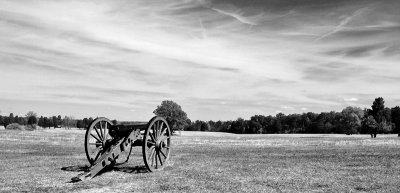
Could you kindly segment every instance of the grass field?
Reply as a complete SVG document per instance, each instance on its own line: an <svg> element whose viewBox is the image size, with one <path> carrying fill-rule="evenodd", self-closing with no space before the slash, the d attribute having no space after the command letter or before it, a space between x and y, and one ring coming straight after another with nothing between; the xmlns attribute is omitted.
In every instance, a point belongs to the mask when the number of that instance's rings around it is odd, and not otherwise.
<svg viewBox="0 0 400 193"><path fill-rule="evenodd" d="M398 192L400 188L400 139L395 135L379 135L375 140L366 135L240 135L221 133L182 132L182 136L173 136L172 157L164 171L156 173L148 173L144 168L140 148L134 149L134 155L128 164L122 165L105 172L91 180L71 184L70 179L80 173L86 168L87 163L84 153L84 131L72 130L8 131L0 129L0 192Z"/></svg>

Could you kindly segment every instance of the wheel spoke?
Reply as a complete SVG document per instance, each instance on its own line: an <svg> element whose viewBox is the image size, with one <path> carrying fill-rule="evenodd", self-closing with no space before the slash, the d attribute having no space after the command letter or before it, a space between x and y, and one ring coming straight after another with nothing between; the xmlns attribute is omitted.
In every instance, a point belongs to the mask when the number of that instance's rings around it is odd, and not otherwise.
<svg viewBox="0 0 400 193"><path fill-rule="evenodd" d="M157 120L154 124L155 134L154 134L156 139L158 139L158 123Z"/></svg>
<svg viewBox="0 0 400 193"><path fill-rule="evenodd" d="M161 154L165 157L163 158L167 158L167 156L161 151L163 150L160 150Z"/></svg>
<svg viewBox="0 0 400 193"><path fill-rule="evenodd" d="M147 141L147 144L149 144L153 146L155 145L155 143L151 141Z"/></svg>
<svg viewBox="0 0 400 193"><path fill-rule="evenodd" d="M161 136L162 135L162 131L164 122L161 121L160 125L159 123L158 133L159 135L157 136Z"/></svg>
<svg viewBox="0 0 400 193"><path fill-rule="evenodd" d="M167 129L167 127L163 128L161 133L160 136L164 136L165 133Z"/></svg>
<svg viewBox="0 0 400 193"><path fill-rule="evenodd" d="M151 148L149 156L150 158L152 163L150 164L153 165L154 165L154 155L153 157L154 151L152 151L156 149L152 148Z"/></svg>
<svg viewBox="0 0 400 193"><path fill-rule="evenodd" d="M95 136L91 133L89 134L96 139L98 141L103 141L101 140Z"/></svg>
<svg viewBox="0 0 400 193"><path fill-rule="evenodd" d="M150 136L152 141L155 143L156 141L155 137L152 135L153 134L149 132L149 136Z"/></svg>
<svg viewBox="0 0 400 193"><path fill-rule="evenodd" d="M93 127L93 128L96 132L99 138L102 139L102 137L99 133L99 131L98 131L96 126ZM103 140L98 140L101 141Z"/></svg>
<svg viewBox="0 0 400 193"><path fill-rule="evenodd" d="M159 152L161 151L157 151L157 154L156 155L159 159L161 166L163 165L160 154Z"/></svg>
<svg viewBox="0 0 400 193"><path fill-rule="evenodd" d="M105 135L104 140L107 140L108 134L108 129L107 124L109 123L105 122L104 137Z"/></svg>
<svg viewBox="0 0 400 193"><path fill-rule="evenodd" d="M155 159L156 166L155 164L156 167L155 167L157 170L158 162L156 156L157 155L154 155L153 156ZM156 150L155 153L156 154Z"/></svg>
<svg viewBox="0 0 400 193"><path fill-rule="evenodd" d="M157 133L159 139L161 132L161 124L164 123L159 121L158 124Z"/></svg>
<svg viewBox="0 0 400 193"><path fill-rule="evenodd" d="M160 130L162 130L164 125L164 121L163 123L162 121L159 127Z"/></svg>
<svg viewBox="0 0 400 193"><path fill-rule="evenodd" d="M155 128L155 123L152 127L153 133L154 141L157 141L157 136L156 132L157 132Z"/></svg>
<svg viewBox="0 0 400 193"><path fill-rule="evenodd" d="M102 150L99 150L97 154L93 160L93 162L95 162L101 154L102 152Z"/></svg>
<svg viewBox="0 0 400 193"><path fill-rule="evenodd" d="M99 122L100 128L100 130L101 138L104 139L103 131L103 127L102 122Z"/></svg>
<svg viewBox="0 0 400 193"><path fill-rule="evenodd" d="M89 145L102 145L102 143L96 143L98 142L94 143L89 143Z"/></svg>

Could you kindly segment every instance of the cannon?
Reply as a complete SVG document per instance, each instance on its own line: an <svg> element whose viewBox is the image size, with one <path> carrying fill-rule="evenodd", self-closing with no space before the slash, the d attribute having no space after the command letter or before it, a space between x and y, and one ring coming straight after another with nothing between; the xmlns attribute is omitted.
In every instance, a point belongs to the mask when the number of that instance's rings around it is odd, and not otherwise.
<svg viewBox="0 0 400 193"><path fill-rule="evenodd" d="M147 123L140 123L127 125L121 124L115 124L108 119L103 117L97 118L89 125L86 131L84 144L86 156L90 166L88 170L71 179L74 181L81 181L90 179L94 177L105 168L111 166L128 162L133 147L139 146L142 147L142 154L145 165L149 172L161 171L167 164L170 156L171 136L170 127L165 119L156 115Z"/></svg>

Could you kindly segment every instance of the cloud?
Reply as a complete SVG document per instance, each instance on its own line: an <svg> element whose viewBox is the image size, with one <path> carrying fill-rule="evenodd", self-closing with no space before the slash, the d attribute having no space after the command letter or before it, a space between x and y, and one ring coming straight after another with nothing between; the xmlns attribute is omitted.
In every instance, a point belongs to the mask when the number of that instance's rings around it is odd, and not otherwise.
<svg viewBox="0 0 400 193"><path fill-rule="evenodd" d="M13 101L48 102L53 104L41 107L50 115L58 109L57 104L65 108L68 104L77 108L81 106L127 120L133 115L140 117L150 116L155 106L165 99L177 101L188 113L192 119L234 119L240 116L245 118L257 114L272 114L278 110L289 114L303 108L312 111L341 110L346 103L343 99L358 98L357 104L368 104L363 98L374 97L371 93L381 96L391 96L394 102L400 95L397 91L399 48L400 17L397 13L400 5L397 1L389 0L382 3L369 0L347 1L343 0L333 1L308 0L295 2L290 0L275 1L271 0L249 1L229 0L125 1L121 0L92 2L88 1L35 1L25 2L4 0L0 2L0 81L8 83L0 85L1 99ZM6 108L25 109L11 101ZM87 114L96 112L81 108ZM69 112L80 112L67 107Z"/></svg>
<svg viewBox="0 0 400 193"><path fill-rule="evenodd" d="M210 8L213 10L225 15L230 16L236 19L244 24L253 25L258 25L258 23L254 21L253 21L252 17L261 17L259 16L246 17L241 14L243 14L240 10L232 11L226 11L221 9L215 8Z"/></svg>
<svg viewBox="0 0 400 193"><path fill-rule="evenodd" d="M367 67L340 62L329 62L331 63L326 63L314 65L305 68L304 71L304 78L308 80L319 81L329 82L332 81L346 81L360 77L364 75L369 70Z"/></svg>
<svg viewBox="0 0 400 193"><path fill-rule="evenodd" d="M354 98L344 98L343 100L347 102L355 102L359 100L360 99L356 98L352 97Z"/></svg>
<svg viewBox="0 0 400 193"><path fill-rule="evenodd" d="M386 46L388 45L381 43L380 44L366 45L360 46L344 47L333 50L326 52L327 55L335 56L354 57L362 57L369 56L373 54L373 52L382 50L388 47Z"/></svg>
<svg viewBox="0 0 400 193"><path fill-rule="evenodd" d="M368 7L364 7L357 10L351 15L349 16L345 16L336 27L335 25L334 28L330 31L327 32L323 34L319 37L314 40L317 41L318 41L330 36L340 31L350 22L356 17L357 17L369 9Z"/></svg>
<svg viewBox="0 0 400 193"><path fill-rule="evenodd" d="M290 110L294 110L296 108L289 106L281 106L282 109Z"/></svg>
<svg viewBox="0 0 400 193"><path fill-rule="evenodd" d="M0 56L2 56L0 60L1 61L0 66L3 66L3 70L5 68L13 68L18 70L16 71L23 71L29 69L34 71L41 70L48 72L64 73L75 74L79 74L80 72L76 70L68 68L69 67L60 66L52 64L47 60L45 60L42 58L29 55L19 54L14 53L2 52L0 50Z"/></svg>

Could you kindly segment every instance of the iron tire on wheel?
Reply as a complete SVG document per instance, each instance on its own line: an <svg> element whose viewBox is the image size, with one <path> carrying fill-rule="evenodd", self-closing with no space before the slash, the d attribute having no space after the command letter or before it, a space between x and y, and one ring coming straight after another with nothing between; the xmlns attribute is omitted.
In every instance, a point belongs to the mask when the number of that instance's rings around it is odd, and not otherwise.
<svg viewBox="0 0 400 193"><path fill-rule="evenodd" d="M170 155L171 136L171 132L169 126L167 122L164 118L155 116L151 119L148 124L143 137L142 151L144 162L147 168L151 172L153 172L161 170L167 165Z"/></svg>

